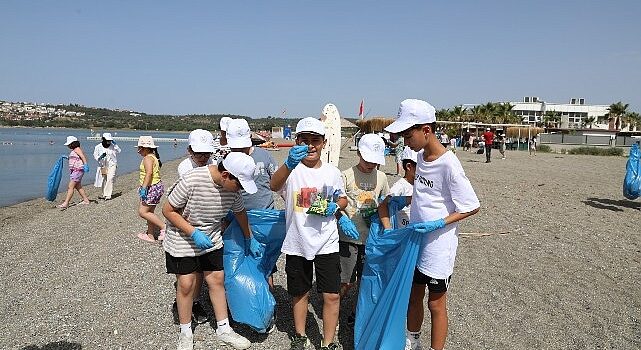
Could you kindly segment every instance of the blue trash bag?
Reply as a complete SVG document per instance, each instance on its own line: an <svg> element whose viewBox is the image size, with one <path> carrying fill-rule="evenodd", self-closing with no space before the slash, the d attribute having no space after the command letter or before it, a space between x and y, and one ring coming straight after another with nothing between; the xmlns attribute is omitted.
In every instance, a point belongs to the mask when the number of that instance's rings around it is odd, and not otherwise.
<svg viewBox="0 0 641 350"><path fill-rule="evenodd" d="M640 160L641 154L638 143L634 143L631 148L629 153L629 157L626 166L626 173L623 184L623 195L627 198L632 200L638 198L641 194L641 165Z"/></svg>
<svg viewBox="0 0 641 350"><path fill-rule="evenodd" d="M68 158L67 156L60 156L58 160L54 164L48 176L47 189L45 194L45 198L49 201L53 201L56 199L58 191L62 176L62 172L64 165L64 160Z"/></svg>
<svg viewBox="0 0 641 350"><path fill-rule="evenodd" d="M261 258L255 258L250 255L245 256L245 243L242 231L236 220L233 220L224 233L223 238L224 246L223 255L225 278L225 286L228 304L233 320L248 325L259 333L265 333L270 324L273 315L276 302L270 290L266 279L271 273L279 257L281 248L285 235L285 211L269 210L249 210L247 214L252 232L257 241L262 244Z"/></svg>
<svg viewBox="0 0 641 350"><path fill-rule="evenodd" d="M363 349L403 350L405 346L405 339L406 317L413 276L419 251L422 235L411 229L406 228L396 229L384 236L379 217L375 214L372 219L365 250L365 261L359 291L354 336L355 349L359 350ZM398 208L390 207L390 218L394 227L398 227L395 217Z"/></svg>

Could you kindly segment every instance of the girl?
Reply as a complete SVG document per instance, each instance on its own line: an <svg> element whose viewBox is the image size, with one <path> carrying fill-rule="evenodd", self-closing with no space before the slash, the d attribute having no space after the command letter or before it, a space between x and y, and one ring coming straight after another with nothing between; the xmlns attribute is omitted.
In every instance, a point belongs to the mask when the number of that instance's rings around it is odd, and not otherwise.
<svg viewBox="0 0 641 350"><path fill-rule="evenodd" d="M62 210L67 209L75 188L83 199L84 200L78 204L89 204L89 200L81 184L82 176L90 170L84 153L80 147L80 144L77 138L73 136L68 136L65 144L71 151L68 158L70 174L70 179L66 196L64 202L56 206Z"/></svg>
<svg viewBox="0 0 641 350"><path fill-rule="evenodd" d="M152 137L150 136L140 136L137 145L137 151L143 158L140 167L140 178L139 196L141 201L138 211L139 216L147 221L147 228L146 232L141 232L136 236L141 240L149 242L155 242L154 232L156 227L160 228L160 233L158 237L158 241L163 241L165 232L165 225L161 219L154 213L156 207L159 203L164 192L164 187L160 178L160 168L162 164L159 159L159 153Z"/></svg>

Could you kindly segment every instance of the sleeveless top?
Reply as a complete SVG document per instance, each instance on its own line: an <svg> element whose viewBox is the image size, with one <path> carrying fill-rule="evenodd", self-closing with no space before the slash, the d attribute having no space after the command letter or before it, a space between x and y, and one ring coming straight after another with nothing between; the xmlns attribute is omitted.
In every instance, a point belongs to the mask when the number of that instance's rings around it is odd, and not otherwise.
<svg viewBox="0 0 641 350"><path fill-rule="evenodd" d="M77 153L73 150L72 150L69 155L68 159L69 163L69 168L72 169L82 169L84 165L83 161L81 159Z"/></svg>
<svg viewBox="0 0 641 350"><path fill-rule="evenodd" d="M151 185L157 184L161 179L160 180L159 164L157 158L152 154L150 154L145 157L149 157L149 156L153 158L153 165L152 176ZM144 164L144 159L143 157L143 161L141 161L139 169L139 181L141 185L143 184L146 174Z"/></svg>

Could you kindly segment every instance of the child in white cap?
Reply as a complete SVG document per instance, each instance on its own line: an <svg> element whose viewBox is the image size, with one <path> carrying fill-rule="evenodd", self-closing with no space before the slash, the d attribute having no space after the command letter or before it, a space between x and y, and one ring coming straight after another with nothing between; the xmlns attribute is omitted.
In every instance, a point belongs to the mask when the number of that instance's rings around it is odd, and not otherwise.
<svg viewBox="0 0 641 350"><path fill-rule="evenodd" d="M68 208L69 204L74 192L74 189L78 191L83 200L83 201L78 204L90 204L89 200L82 186L81 182L84 174L89 172L89 168L86 156L80 147L80 141L74 136L68 136L64 145L71 149L68 159L70 174L70 179L65 199L61 204L57 205L58 208L63 210Z"/></svg>
<svg viewBox="0 0 641 350"><path fill-rule="evenodd" d="M179 177L181 177L189 171L195 168L215 164L211 156L216 150L214 143L214 138L211 132L201 129L196 129L191 131L188 138L188 146L187 150L189 154L189 158L185 159L179 164L177 169Z"/></svg>
<svg viewBox="0 0 641 350"><path fill-rule="evenodd" d="M142 240L148 242L156 242L154 234L157 227L160 231L157 241L162 241L165 233L165 223L154 213L157 205L159 204L164 193L164 186L161 180L160 171L162 164L155 142L151 136L140 136L137 145L137 151L143 158L139 167L139 180L140 186L138 190L140 201L138 212L139 216L147 221L147 230L138 234L137 237Z"/></svg>
<svg viewBox="0 0 641 350"><path fill-rule="evenodd" d="M417 159L417 153L408 147L406 145L401 155L402 165L404 172L404 176L394 183L390 189L389 194L392 196L412 196L413 190L414 179L416 171ZM410 207L408 204L398 212L397 217L398 227L405 227L409 224L410 214Z"/></svg>
<svg viewBox="0 0 641 350"><path fill-rule="evenodd" d="M323 338L320 349L327 350L339 349L340 345L334 341L335 330L338 323L340 299L340 273L339 236L337 222L337 214L342 222L350 221L339 212L347 206L347 200L340 171L333 164L321 162L321 152L326 143L324 124L319 120L311 117L302 119L296 125L296 145L290 149L287 161L276 171L271 180L271 189L280 192L285 200L286 220L286 235L281 251L286 254L287 289L292 298L295 333L291 340L290 349L309 349L311 344L306 334L306 322L310 289L312 285L313 270L315 267L317 292L323 297ZM318 203L326 203L326 206L313 206Z"/></svg>
<svg viewBox="0 0 641 350"><path fill-rule="evenodd" d="M341 297L345 296L350 289L356 286L360 282L365 254L365 245L368 235L371 216L376 213L379 199L386 196L390 190L387 177L384 172L376 169L380 165L385 165L385 142L381 137L375 134L364 134L358 142L358 149L359 163L343 171L342 175L348 202L345 212L355 225L356 232L339 230L340 234L341 290ZM353 309L348 318L348 325L353 326L355 321L355 313Z"/></svg>
<svg viewBox="0 0 641 350"><path fill-rule="evenodd" d="M435 134L436 120L434 107L422 100L408 99L401 102L397 119L384 130L402 135L407 146L418 153L413 192L412 197L388 197L379 209L382 224L385 229L391 228L386 206L391 199L403 207L409 202L411 206L409 227L424 235L422 241L414 274L408 309L407 322L408 338L406 342L406 349L420 349L420 332L423 321L425 289L429 290L428 305L431 317L431 349L440 350L444 349L448 326L446 295L453 270L458 242L458 222L478 212L480 205L477 197L457 157L442 145Z"/></svg>
<svg viewBox="0 0 641 350"><path fill-rule="evenodd" d="M219 164L200 167L188 172L175 183L170 190L163 208L163 214L167 221L166 237L163 243L165 252L167 273L175 274L177 281L176 296L180 326L178 350L193 350L193 336L191 324L193 295L199 281L198 276L202 273L208 286L210 297L217 323L216 335L219 340L237 349L248 349L251 344L246 338L234 332L229 323L224 283L223 258L223 242L221 228L221 221L230 209L233 212L244 234L246 241L246 253L255 256L260 255L260 245L252 235L239 190L243 189L250 193L256 193L256 186L253 179L255 164L251 157L241 153L229 153Z"/></svg>

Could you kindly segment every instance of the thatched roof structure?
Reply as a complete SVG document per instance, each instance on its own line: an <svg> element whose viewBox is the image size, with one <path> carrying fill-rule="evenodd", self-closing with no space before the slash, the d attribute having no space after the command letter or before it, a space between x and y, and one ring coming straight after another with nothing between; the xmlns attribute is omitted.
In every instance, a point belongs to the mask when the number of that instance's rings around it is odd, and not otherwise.
<svg viewBox="0 0 641 350"><path fill-rule="evenodd" d="M373 133L382 132L384 128L391 124L394 120L393 118L377 117L366 119L356 121L356 124L360 129L363 133Z"/></svg>
<svg viewBox="0 0 641 350"><path fill-rule="evenodd" d="M355 124L344 118L341 118L341 128L357 128L359 127Z"/></svg>

